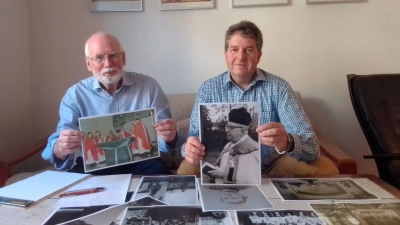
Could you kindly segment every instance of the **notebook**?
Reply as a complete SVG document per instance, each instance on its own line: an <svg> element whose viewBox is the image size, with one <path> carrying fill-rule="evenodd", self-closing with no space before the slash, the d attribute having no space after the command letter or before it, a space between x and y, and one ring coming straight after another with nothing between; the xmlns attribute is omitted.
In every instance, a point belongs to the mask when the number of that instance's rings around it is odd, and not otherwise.
<svg viewBox="0 0 400 225"><path fill-rule="evenodd" d="M22 207L27 207L42 200L55 194L56 193L61 191L86 178L92 176L89 174L83 174L66 172L54 171L46 171L7 186L0 189L0 204L12 205Z"/></svg>

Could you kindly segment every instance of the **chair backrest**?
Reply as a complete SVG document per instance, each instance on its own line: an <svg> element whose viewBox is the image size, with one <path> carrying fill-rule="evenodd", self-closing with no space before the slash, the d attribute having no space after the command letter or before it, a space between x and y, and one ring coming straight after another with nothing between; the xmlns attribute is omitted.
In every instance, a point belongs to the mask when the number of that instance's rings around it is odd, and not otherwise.
<svg viewBox="0 0 400 225"><path fill-rule="evenodd" d="M348 74L347 78L350 95L354 110L366 138L370 147L377 166L380 178L400 189L400 160L398 160L400 155L400 74L386 74L360 75Z"/></svg>

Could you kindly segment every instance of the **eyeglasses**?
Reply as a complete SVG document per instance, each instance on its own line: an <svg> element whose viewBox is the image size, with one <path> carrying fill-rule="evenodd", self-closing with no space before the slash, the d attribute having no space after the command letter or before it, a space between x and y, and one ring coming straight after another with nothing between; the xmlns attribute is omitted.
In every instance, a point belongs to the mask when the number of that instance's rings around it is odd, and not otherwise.
<svg viewBox="0 0 400 225"><path fill-rule="evenodd" d="M120 56L121 54L122 56L122 52L118 52L120 53L111 53L104 55L98 55L94 57L86 57L89 59L98 63L102 63L104 62L106 58L110 61L114 62L118 60L119 60Z"/></svg>
<svg viewBox="0 0 400 225"><path fill-rule="evenodd" d="M227 125L226 124L225 129L230 131L234 129L235 128L244 128L239 126L233 126Z"/></svg>

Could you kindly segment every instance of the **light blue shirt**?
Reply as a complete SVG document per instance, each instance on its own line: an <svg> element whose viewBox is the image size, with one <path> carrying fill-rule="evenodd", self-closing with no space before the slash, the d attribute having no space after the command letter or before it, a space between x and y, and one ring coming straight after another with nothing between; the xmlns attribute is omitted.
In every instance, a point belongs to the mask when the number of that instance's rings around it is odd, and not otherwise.
<svg viewBox="0 0 400 225"><path fill-rule="evenodd" d="M255 77L246 89L242 90L231 80L230 71L225 72L218 76L204 82L199 89L196 101L192 111L188 136L192 136L199 137L199 120L198 103L206 103L245 102L260 102L261 107L260 124L265 124L269 122L278 122L283 124L287 132L293 136L294 142L294 150L288 154L300 161L311 161L317 159L320 154L319 145L310 122L304 110L296 98L294 93L288 82L281 78L259 69ZM265 171L280 155L275 151L274 147L261 145L261 149L262 171ZM181 149L182 155L186 154L184 153L184 144Z"/></svg>
<svg viewBox="0 0 400 225"><path fill-rule="evenodd" d="M58 124L56 132L49 137L47 146L42 153L42 157L54 164L55 168L61 170L70 169L73 164L75 158L75 154L70 154L64 161L60 160L54 156L53 151L54 146L59 137L61 130L79 130L79 118L82 117L94 116L131 111L155 107L157 114L157 120L161 121L168 118L171 118L171 114L169 102L166 96L157 81L149 76L132 72L125 72L122 79L122 84L120 89L111 95L101 87L97 79L93 76L85 79L74 85L68 89L61 102L59 114L60 114L60 120ZM174 146L168 146L162 138L158 138L159 147L161 151L169 151ZM184 138L178 133L176 144L180 145L184 142Z"/></svg>

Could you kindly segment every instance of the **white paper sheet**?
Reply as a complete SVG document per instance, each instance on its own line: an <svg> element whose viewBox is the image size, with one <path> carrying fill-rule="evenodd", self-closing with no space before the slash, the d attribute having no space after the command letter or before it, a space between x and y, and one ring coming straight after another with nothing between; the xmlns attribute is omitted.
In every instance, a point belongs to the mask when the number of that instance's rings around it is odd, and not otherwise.
<svg viewBox="0 0 400 225"><path fill-rule="evenodd" d="M114 175L94 176L74 186L66 191L71 191L91 188L100 187L104 187L107 189L101 192L82 195L69 197L64 197L59 200L53 207L67 207L82 206L105 205L120 204L124 203L128 189L131 179L131 174L123 174L119 175Z"/></svg>
<svg viewBox="0 0 400 225"><path fill-rule="evenodd" d="M71 173L56 171L46 171L41 173L5 187L0 189L0 197L14 198L34 201L35 202L43 199L67 187L91 175L85 174Z"/></svg>

